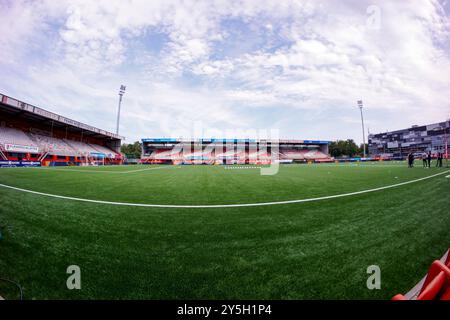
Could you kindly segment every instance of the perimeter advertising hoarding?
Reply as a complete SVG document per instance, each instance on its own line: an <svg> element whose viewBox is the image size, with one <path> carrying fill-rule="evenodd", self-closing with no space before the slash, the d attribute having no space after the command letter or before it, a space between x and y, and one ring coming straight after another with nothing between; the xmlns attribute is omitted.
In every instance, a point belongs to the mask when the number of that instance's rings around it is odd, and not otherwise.
<svg viewBox="0 0 450 320"><path fill-rule="evenodd" d="M6 144L5 143L4 148L7 152L11 152L30 153L38 153L39 151L38 147L36 146L29 146L13 144Z"/></svg>
<svg viewBox="0 0 450 320"><path fill-rule="evenodd" d="M0 161L0 167L40 167L41 165L41 163L37 161Z"/></svg>

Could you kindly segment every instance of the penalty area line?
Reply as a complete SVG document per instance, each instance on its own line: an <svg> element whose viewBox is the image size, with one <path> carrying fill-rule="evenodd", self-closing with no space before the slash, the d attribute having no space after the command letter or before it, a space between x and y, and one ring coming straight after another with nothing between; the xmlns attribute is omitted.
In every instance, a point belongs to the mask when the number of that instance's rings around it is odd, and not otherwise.
<svg viewBox="0 0 450 320"><path fill-rule="evenodd" d="M278 205L289 204L318 201L345 197L379 191L410 184L417 182L426 180L431 178L449 173L449 170L436 174L408 181L386 186L376 188L353 192L321 197L303 199L271 202L240 204L206 205L176 205L154 204L129 203L125 202L117 202L98 200L87 199L50 194L15 187L3 184L0 184L0 187L31 194L55 198L89 203L113 205L120 206L143 207L168 208L225 208L248 207Z"/></svg>

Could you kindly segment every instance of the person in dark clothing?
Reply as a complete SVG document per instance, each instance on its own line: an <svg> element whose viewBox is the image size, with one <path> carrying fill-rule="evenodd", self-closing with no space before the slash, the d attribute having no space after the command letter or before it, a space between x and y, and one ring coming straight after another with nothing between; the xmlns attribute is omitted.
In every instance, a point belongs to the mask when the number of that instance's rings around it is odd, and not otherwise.
<svg viewBox="0 0 450 320"><path fill-rule="evenodd" d="M407 157L408 159L408 167L412 168L413 167L414 157L412 153L409 153Z"/></svg>
<svg viewBox="0 0 450 320"><path fill-rule="evenodd" d="M436 167L442 167L442 163L443 155L440 151L437 156L437 160Z"/></svg>
<svg viewBox="0 0 450 320"><path fill-rule="evenodd" d="M427 160L428 164L429 169L431 166L431 160L432 158L431 151L429 151L428 154Z"/></svg>

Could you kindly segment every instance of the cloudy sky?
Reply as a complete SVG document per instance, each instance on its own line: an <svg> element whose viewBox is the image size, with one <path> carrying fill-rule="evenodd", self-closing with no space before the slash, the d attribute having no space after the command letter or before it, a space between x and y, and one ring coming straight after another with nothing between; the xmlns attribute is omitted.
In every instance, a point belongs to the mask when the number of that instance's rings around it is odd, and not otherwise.
<svg viewBox="0 0 450 320"><path fill-rule="evenodd" d="M372 1L355 0L339 1L288 1L270 0L172 1L164 0L46 1L0 0L0 92L97 127L114 132L119 85L126 84L127 91L124 97L121 132L129 142L145 137L188 136L197 127L195 135L223 136L225 132L246 130L279 129L280 137L306 139L334 139L351 138L362 142L359 113L355 100L364 99L366 125L372 133L450 119L450 0Z"/></svg>

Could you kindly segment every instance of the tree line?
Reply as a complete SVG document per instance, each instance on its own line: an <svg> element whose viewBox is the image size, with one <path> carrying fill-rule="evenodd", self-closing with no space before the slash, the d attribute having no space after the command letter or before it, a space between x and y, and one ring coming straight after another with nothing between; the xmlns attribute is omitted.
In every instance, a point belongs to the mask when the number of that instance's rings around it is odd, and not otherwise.
<svg viewBox="0 0 450 320"><path fill-rule="evenodd" d="M140 159L141 155L141 151L142 145L139 141L137 141L132 144L122 144L121 149L121 153L126 155L125 156L129 159Z"/></svg>
<svg viewBox="0 0 450 320"><path fill-rule="evenodd" d="M348 157L363 156L363 144L360 144L359 146L355 143L353 139L349 139L345 140L340 140L334 141L329 144L329 151L331 156L336 157ZM368 146L366 143L366 157L368 154Z"/></svg>

